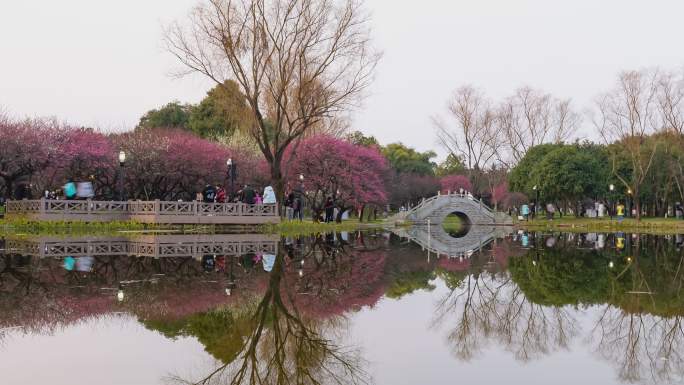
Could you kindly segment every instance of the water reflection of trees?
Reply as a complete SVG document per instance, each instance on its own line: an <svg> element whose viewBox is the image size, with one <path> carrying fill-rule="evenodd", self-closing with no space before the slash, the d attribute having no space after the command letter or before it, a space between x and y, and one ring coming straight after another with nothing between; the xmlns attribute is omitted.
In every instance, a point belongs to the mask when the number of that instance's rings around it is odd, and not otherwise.
<svg viewBox="0 0 684 385"><path fill-rule="evenodd" d="M207 274L199 262L191 258L180 258L96 257L92 258L92 264L87 271L66 270L62 259L29 257L16 255L0 255L0 328L20 326L27 332L47 332L69 324L116 311L129 311L143 318L157 314L164 314L169 317L207 309L226 301L222 281L225 277ZM121 282L135 282L125 287L126 299L123 303L116 302L116 294Z"/></svg>
<svg viewBox="0 0 684 385"><path fill-rule="evenodd" d="M240 349L235 359L229 360L198 380L189 380L174 376L173 382L205 384L359 384L369 382L369 377L364 369L365 363L356 349L339 345L335 340L339 338L347 322L338 309L350 305L345 298L365 302L364 296L371 296L371 301L375 301L381 296L374 293L378 290L356 290L365 277L367 285L379 284L384 256L378 254L377 242L355 238L352 244L340 238L316 237L309 243L300 247L285 248L285 252L277 257L269 278L267 288L250 311L249 326L245 331ZM333 297L337 298L340 304L330 304ZM355 286L351 279L358 280Z"/></svg>
<svg viewBox="0 0 684 385"><path fill-rule="evenodd" d="M473 264L468 271L454 272L436 270L450 291L437 305L434 322L435 326L448 326L448 342L457 358L467 361L476 357L492 344L502 347L522 361L538 358L555 351L568 348L581 333L578 317L598 315L594 326L587 333L585 340L601 357L617 365L619 378L626 382L652 381L667 382L684 378L684 298L681 293L684 280L684 258L681 245L672 237L610 235L600 238L589 235L561 235L543 236L530 235L530 245L522 256L507 259L508 270L489 271ZM614 247L619 243L626 247Z"/></svg>
<svg viewBox="0 0 684 385"><path fill-rule="evenodd" d="M602 307L598 320L591 334L592 341L596 341L596 351L608 361L616 363L620 379L627 382L636 382L649 379L656 382L669 382L684 379L684 331L682 323L684 308L682 293L684 253L672 237L637 236L631 239L633 247L618 255L609 256L614 260L620 258L621 262L616 271L610 273L611 287L608 304Z"/></svg>
<svg viewBox="0 0 684 385"><path fill-rule="evenodd" d="M435 324L449 323L450 330L448 337L453 352L459 359L468 361L480 354L490 343L494 342L513 353L517 359L526 361L559 349L568 347L570 341L578 332L577 322L568 309L557 307L546 307L529 301L522 290L505 274L485 276L470 275L464 279L459 287L452 288L449 293L438 305L436 313Z"/></svg>
<svg viewBox="0 0 684 385"><path fill-rule="evenodd" d="M585 340L600 356L617 366L619 379L626 382L652 381L657 382L670 382L684 377L684 332L682 325L684 310L682 291L684 254L674 237L636 236L618 234L607 237L605 247L589 247L586 236L558 236L554 247L546 248L533 247L526 256L513 260L510 267L511 277L531 301L543 305L548 309L566 309L569 304L583 313L598 314L595 323ZM612 245L625 244L624 248Z"/></svg>

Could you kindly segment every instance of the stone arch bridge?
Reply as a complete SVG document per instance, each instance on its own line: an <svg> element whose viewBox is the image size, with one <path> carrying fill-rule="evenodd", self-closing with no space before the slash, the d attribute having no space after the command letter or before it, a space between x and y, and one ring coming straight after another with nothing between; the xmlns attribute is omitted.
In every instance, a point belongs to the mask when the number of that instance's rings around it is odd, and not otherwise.
<svg viewBox="0 0 684 385"><path fill-rule="evenodd" d="M449 214L454 214L460 217L467 226L476 225L512 225L512 218L504 213L494 211L488 207L480 200L476 200L472 196L461 194L448 194L446 195L438 195L425 200L420 204L403 213L398 214L394 219L397 221L409 222L415 225L426 225L429 219L430 224L439 226Z"/></svg>

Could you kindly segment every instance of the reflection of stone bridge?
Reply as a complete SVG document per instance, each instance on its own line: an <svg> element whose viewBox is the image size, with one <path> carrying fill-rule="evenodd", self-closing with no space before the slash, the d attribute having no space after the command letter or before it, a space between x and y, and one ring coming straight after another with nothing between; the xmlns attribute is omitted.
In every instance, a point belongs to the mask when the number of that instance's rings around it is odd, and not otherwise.
<svg viewBox="0 0 684 385"><path fill-rule="evenodd" d="M494 224L512 224L511 218L506 214L493 211L481 201L475 200L472 196L460 194L449 194L445 195L438 195L428 199L406 212L399 215L395 219L407 221L417 224L425 224L429 220L431 224L441 224L448 215L453 213L458 216L467 224L493 225Z"/></svg>
<svg viewBox="0 0 684 385"><path fill-rule="evenodd" d="M510 232L510 227L496 226L484 226L478 225L472 226L467 229L467 233L459 237L454 237L450 235L440 225L434 226L413 226L409 228L399 228L392 230L399 236L408 238L430 252L439 256L441 255L449 257L464 256L468 257L473 253L479 250L496 238L502 237Z"/></svg>
<svg viewBox="0 0 684 385"><path fill-rule="evenodd" d="M123 237L100 237L66 238L39 237L27 239L7 239L5 253L42 257L118 256L161 257L199 257L206 255L238 256L250 253L261 253L276 254L279 240L278 235L258 234L226 234L224 235L148 235L129 238Z"/></svg>

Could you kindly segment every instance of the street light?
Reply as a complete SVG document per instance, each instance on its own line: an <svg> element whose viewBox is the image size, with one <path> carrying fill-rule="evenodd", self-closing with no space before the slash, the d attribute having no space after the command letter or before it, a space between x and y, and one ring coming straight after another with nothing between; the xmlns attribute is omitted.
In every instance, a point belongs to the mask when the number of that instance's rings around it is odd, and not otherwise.
<svg viewBox="0 0 684 385"><path fill-rule="evenodd" d="M539 193L538 186L534 184L533 189L535 192L535 196L534 215L535 220L536 218L536 217L538 209Z"/></svg>
<svg viewBox="0 0 684 385"><path fill-rule="evenodd" d="M236 177L236 171L237 165L233 162L232 158L229 158L226 163L227 165L227 175L230 187L230 193L231 201L234 194L234 185Z"/></svg>
<svg viewBox="0 0 684 385"><path fill-rule="evenodd" d="M627 216L631 217L632 212L631 207L632 201L631 197L633 192L631 188L629 188L627 192L628 196L627 198L628 200L628 211Z"/></svg>
<svg viewBox="0 0 684 385"><path fill-rule="evenodd" d="M613 214L612 195L615 189L615 188L614 184L610 184L609 187L609 191L610 191L608 199L609 209L609 216L612 221Z"/></svg>
<svg viewBox="0 0 684 385"><path fill-rule="evenodd" d="M119 165L119 181L118 181L119 198L120 202L125 200L124 191L124 169L126 158L126 154L123 150L121 151L120 151L118 155Z"/></svg>

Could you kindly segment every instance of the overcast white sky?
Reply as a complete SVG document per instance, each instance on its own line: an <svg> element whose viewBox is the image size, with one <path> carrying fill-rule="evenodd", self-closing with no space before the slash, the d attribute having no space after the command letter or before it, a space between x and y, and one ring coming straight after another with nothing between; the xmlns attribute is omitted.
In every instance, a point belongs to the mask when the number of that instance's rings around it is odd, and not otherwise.
<svg viewBox="0 0 684 385"><path fill-rule="evenodd" d="M355 113L354 128L376 136L383 144L399 140L422 150L438 148L430 116L443 111L447 99L457 86L468 83L481 87L493 98L504 97L520 85L527 84L543 89L560 97L571 97L578 108L589 107L595 95L611 86L618 71L654 66L675 69L684 67L684 2L679 0L367 0L366 4L373 16L375 44L385 52L369 97L363 109ZM178 65L162 48L162 25L185 15L198 0L0 0L0 106L15 116L53 116L75 124L96 126L106 130L131 129L144 112L175 99L185 102L198 102L211 84L198 77L179 80L168 76Z"/></svg>

